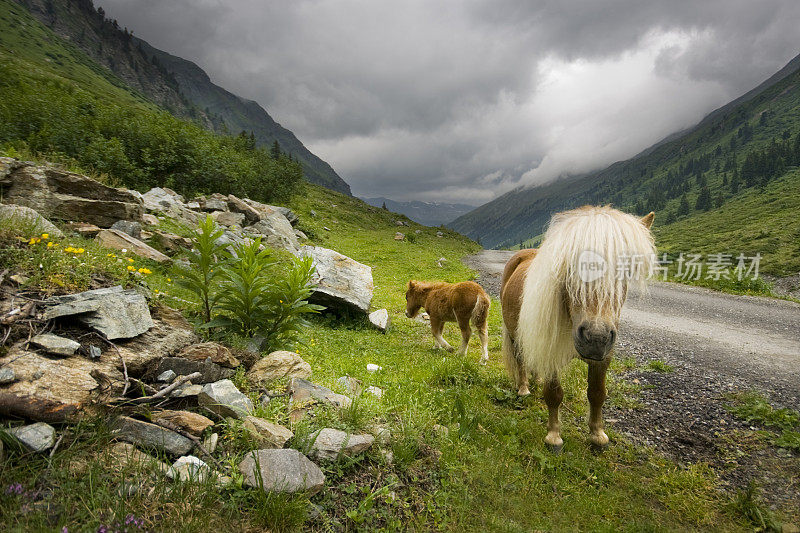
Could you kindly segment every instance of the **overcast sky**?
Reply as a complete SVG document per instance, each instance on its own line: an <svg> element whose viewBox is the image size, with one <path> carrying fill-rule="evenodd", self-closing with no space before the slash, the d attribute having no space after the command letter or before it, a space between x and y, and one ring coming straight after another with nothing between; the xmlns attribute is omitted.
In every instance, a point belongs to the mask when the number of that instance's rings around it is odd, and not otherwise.
<svg viewBox="0 0 800 533"><path fill-rule="evenodd" d="M239 95L259 102L277 121L294 132L308 148L330 163L357 195L481 204L517 186L543 183L564 174L592 170L629 157L671 133L696 123L703 115L759 84L800 52L800 0L454 0L384 1L372 0L94 0L111 15L154 46L197 63L208 72L214 82Z"/></svg>

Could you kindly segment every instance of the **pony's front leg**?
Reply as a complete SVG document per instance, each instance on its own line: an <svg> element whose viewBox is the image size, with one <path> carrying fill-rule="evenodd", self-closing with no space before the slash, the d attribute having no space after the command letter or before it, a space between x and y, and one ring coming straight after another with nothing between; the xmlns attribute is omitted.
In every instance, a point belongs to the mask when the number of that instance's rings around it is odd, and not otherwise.
<svg viewBox="0 0 800 533"><path fill-rule="evenodd" d="M587 394L590 405L589 424L590 436L589 436L591 444L599 448L603 448L608 445L609 439L604 430L604 426L602 414L602 407L607 396L606 383L606 374L610 361L610 357L601 362L593 363L589 363L588 374L588 383Z"/></svg>
<svg viewBox="0 0 800 533"><path fill-rule="evenodd" d="M442 348L450 352L454 350L446 341L442 336L443 331L444 327L444 321L441 320L432 316L431 315L430 321L432 333L435 341L434 348Z"/></svg>
<svg viewBox="0 0 800 533"><path fill-rule="evenodd" d="M558 377L554 377L546 381L544 388L544 399L549 413L547 427L548 432L545 438L546 443L554 453L560 453L563 445L563 441L560 434L559 407L563 398L563 390L560 384Z"/></svg>

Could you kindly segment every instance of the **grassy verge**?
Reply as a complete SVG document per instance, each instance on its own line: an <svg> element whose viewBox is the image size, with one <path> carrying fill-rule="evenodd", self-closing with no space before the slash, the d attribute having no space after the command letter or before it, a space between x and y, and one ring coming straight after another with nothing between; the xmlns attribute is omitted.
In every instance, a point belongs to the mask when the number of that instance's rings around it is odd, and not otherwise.
<svg viewBox="0 0 800 533"><path fill-rule="evenodd" d="M105 451L109 438L104 420L97 420L64 430L68 435L52 458L8 452L0 470L0 520L11 531L59 530L92 531L131 519L130 530L204 531L222 528L245 531L268 530L363 531L391 530L504 531L667 531L701 529L736 531L749 529L747 517L715 488L716 474L705 465L680 466L645 449L634 447L612 431L612 446L603 454L592 453L587 440L586 366L577 360L564 373L565 402L562 411L565 445L562 455L551 455L544 447L546 409L536 393L526 400L515 397L499 359L501 321L499 303L494 301L490 318L490 363L480 367L476 338L466 358L434 350L428 325L404 317L404 287L409 278L454 281L473 277L460 258L480 248L461 236L415 225L396 226L401 217L311 185L292 205L313 242L339 251L373 267L376 308L387 307L393 325L383 336L362 320L319 316L305 333L299 352L314 368L313 381L337 390L336 378L346 374L385 391L382 398L362 394L349 409L339 412L321 410L294 428L296 436L288 445L304 450L303 436L322 426L362 432L385 426L393 435L386 444L373 447L366 455L336 464L322 464L327 478L325 490L313 498L268 496L243 488L237 476L229 487L167 482L143 466L112 467ZM222 425L219 460L233 465L253 443L235 423ZM635 404L635 388L615 376L632 362L618 360L613 367L609 401ZM170 286L169 273L154 265L144 281L176 306L184 299ZM286 424L285 398L259 403L257 391L252 391L259 415ZM138 282L140 276L128 275L127 265L101 251L84 252L100 259L96 268L111 270ZM393 240L397 230L413 236L414 242ZM459 334L451 323L444 334L452 342ZM365 369L369 362L384 368L373 374ZM16 249L30 251L32 245L21 243ZM244 387L241 372L234 381Z"/></svg>

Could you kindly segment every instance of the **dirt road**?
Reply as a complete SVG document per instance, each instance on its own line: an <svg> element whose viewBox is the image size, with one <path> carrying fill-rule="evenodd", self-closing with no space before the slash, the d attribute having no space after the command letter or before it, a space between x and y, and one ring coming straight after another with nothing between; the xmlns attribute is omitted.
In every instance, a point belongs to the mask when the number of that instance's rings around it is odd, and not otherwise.
<svg viewBox="0 0 800 533"><path fill-rule="evenodd" d="M767 396L773 405L800 409L800 305L776 299L729 295L705 289L655 281L646 295L631 295L623 309L616 357L634 357L638 366L623 375L627 381L639 386L640 408L622 407L614 404L614 390L611 391L607 419L613 429L626 434L636 441L651 445L683 462L705 461L720 468L722 481L732 488L740 488L754 478L764 487L765 496L772 505L788 509L797 508L800 503L800 457L785 450L757 444L747 436L756 428L733 415L725 408L730 402L729 393L757 391ZM493 296L498 297L502 269L513 252L486 250L464 260L479 273L479 281ZM652 360L666 363L674 371L660 372L653 369Z"/></svg>

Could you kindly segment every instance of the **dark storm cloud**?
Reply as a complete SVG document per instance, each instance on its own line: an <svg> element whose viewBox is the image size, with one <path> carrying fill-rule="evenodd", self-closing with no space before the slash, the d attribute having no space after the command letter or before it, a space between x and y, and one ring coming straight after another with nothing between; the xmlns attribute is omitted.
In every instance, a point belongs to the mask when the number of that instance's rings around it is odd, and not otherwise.
<svg viewBox="0 0 800 533"><path fill-rule="evenodd" d="M705 113L757 85L800 51L800 2L793 0L673 0L545 1L503 0L378 2L373 0L297 0L290 2L186 0L104 0L103 5L111 15L156 46L198 63L222 86L262 104L278 120L327 161L352 185L355 194L396 198L484 202L517 185L541 183L565 173L585 171L631 155L676 130L693 124Z"/></svg>

